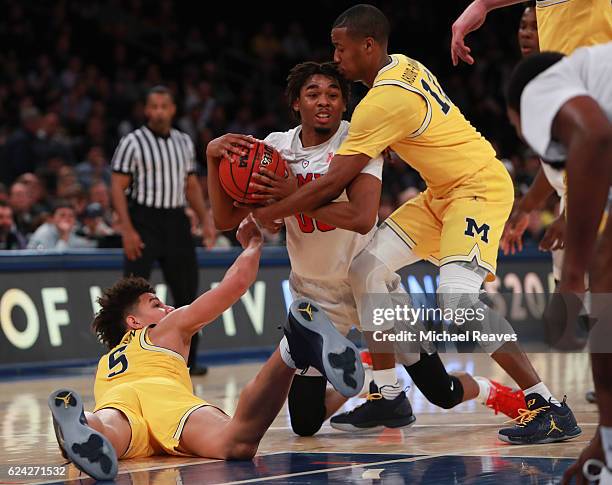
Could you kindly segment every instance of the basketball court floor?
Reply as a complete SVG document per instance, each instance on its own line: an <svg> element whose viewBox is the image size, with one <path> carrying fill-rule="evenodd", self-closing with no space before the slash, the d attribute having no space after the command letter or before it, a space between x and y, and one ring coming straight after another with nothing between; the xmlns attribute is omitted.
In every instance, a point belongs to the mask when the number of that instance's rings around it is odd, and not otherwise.
<svg viewBox="0 0 612 485"><path fill-rule="evenodd" d="M434 407L412 386L408 392L418 421L406 430L386 430L364 433L345 433L334 430L327 423L315 437L300 438L291 432L286 406L264 438L255 460L247 462L226 462L194 458L158 457L120 462L119 473L114 483L140 485L175 485L264 483L283 484L288 483L437 484L547 484L556 483L594 434L598 418L596 406L585 401L584 395L592 386L588 354L532 354L532 361L553 393L561 399L565 393L583 431L582 435L568 442L545 445L512 446L497 440L497 430L508 419L475 402L468 402L448 411ZM65 464L57 448L47 404L48 394L57 387L72 387L82 394L88 411L93 407L93 369L23 378L6 378L0 381L0 438L2 442L0 461L0 483L45 483L92 484L96 482L68 465L64 477L26 476L9 475L10 466L34 465L57 466ZM260 363L239 364L211 367L208 376L193 379L196 393L230 413L234 410L242 387L257 373ZM449 370L463 370L512 384L501 369L485 355L464 355L443 355ZM356 397L348 405L359 402Z"/></svg>

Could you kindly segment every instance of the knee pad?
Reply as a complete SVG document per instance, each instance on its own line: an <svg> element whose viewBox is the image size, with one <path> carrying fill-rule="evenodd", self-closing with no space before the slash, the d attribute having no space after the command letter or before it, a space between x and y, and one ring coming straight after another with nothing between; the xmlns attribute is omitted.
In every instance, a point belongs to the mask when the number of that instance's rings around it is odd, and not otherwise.
<svg viewBox="0 0 612 485"><path fill-rule="evenodd" d="M324 376L305 376L295 375L288 396L288 403L291 425L294 432L300 436L312 436L320 429L325 419L326 410L325 405L325 396L327 381Z"/></svg>
<svg viewBox="0 0 612 485"><path fill-rule="evenodd" d="M389 269L384 262L366 248L352 261L348 274L349 280L356 294L371 293L382 293L386 291L388 286L392 286L397 274Z"/></svg>
<svg viewBox="0 0 612 485"><path fill-rule="evenodd" d="M430 355L423 353L419 361L412 365L405 367L415 385L428 400L433 404L444 409L450 409L459 404L463 401L464 391L460 380L457 378L448 374L444 366L437 353Z"/></svg>
<svg viewBox="0 0 612 485"><path fill-rule="evenodd" d="M458 273L448 275L449 271L439 286L437 291L438 305L445 315L450 309L456 317L453 322L464 331L498 334L506 334L511 335L515 333L511 325L501 315L494 311L486 304L486 294L480 295L481 276L477 274L470 275L470 269L465 273L465 268L455 267ZM505 342L494 341L480 341L479 344L483 350L490 354L498 350ZM465 309L472 309L471 316L459 322L459 312L465 313Z"/></svg>

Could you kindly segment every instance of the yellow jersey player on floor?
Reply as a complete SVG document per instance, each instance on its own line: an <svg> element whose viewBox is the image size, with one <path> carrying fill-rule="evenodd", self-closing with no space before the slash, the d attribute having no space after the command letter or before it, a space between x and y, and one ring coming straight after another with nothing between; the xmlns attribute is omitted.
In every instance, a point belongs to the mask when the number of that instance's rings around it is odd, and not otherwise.
<svg viewBox="0 0 612 485"><path fill-rule="evenodd" d="M511 179L490 145L470 124L448 98L434 75L419 62L403 55L387 55L389 24L383 13L372 5L357 5L342 13L334 24L331 34L340 71L349 79L361 81L371 89L355 109L347 137L331 162L327 174L274 204L253 210L254 215L266 223L295 213L311 211L335 198L363 168L367 162L389 147L405 161L417 169L429 187L424 193L400 207L381 225L368 245L352 262L349 273L362 327L367 330L375 330L371 316L382 300L375 296L388 294L390 280L398 269L426 258L440 266L440 280L437 292L441 310L454 312L468 308L482 312L484 320L463 323L465 329L510 335L514 333L509 323L480 301L479 292L485 277L496 270L496 257L502 230L513 204L513 189ZM509 443L544 443L572 438L581 432L569 407L554 398L516 342L481 342L482 348L500 364L524 391L528 407L521 415L518 427L501 430L498 438ZM393 354L385 354L385 364L394 366ZM556 424L553 430L548 427L549 421ZM373 406L369 401L362 406Z"/></svg>
<svg viewBox="0 0 612 485"><path fill-rule="evenodd" d="M71 389L60 389L51 394L49 402L57 438L63 455L84 472L99 480L111 479L118 473L117 459L139 458L162 454L223 459L249 459L253 457L262 437L284 404L296 369L317 368L341 394L347 397L357 394L363 386L364 372L355 346L335 330L324 313L314 303L302 298L293 302L284 328L286 336L252 382L243 389L233 418L194 394L186 363L192 335L213 321L240 298L254 282L257 274L263 238L251 217L241 222L237 236L244 250L227 272L219 285L199 297L191 304L175 309L161 302L148 282L141 278L125 278L106 290L99 301L101 308L94 321L94 328L99 338L110 350L99 362L95 385L96 406L93 413L85 413L80 396ZM252 144L245 138L229 149L239 155Z"/></svg>

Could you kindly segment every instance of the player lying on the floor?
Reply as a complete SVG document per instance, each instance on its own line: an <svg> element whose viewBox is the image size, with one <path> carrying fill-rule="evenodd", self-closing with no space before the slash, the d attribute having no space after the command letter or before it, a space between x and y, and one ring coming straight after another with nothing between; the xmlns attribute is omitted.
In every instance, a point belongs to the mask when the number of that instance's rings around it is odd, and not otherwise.
<svg viewBox="0 0 612 485"><path fill-rule="evenodd" d="M249 459L254 456L260 441L285 402L296 368L316 367L345 397L357 394L363 386L364 373L356 347L334 329L324 313L308 300L296 300L292 305L284 328L285 338L256 376L243 390L233 418L194 394L186 363L192 334L214 320L239 299L256 279L263 237L251 217L241 224L237 236L244 250L227 272L218 286L200 296L190 305L174 309L159 300L146 280L139 278L122 279L104 292L99 301L101 306L93 325L98 337L111 351L99 360L94 389L96 404L94 413L84 413L82 400L73 390L61 389L51 394L49 401L57 438L64 456L86 473L97 479L110 479L117 474L117 458L145 457L160 453L221 459Z"/></svg>
<svg viewBox="0 0 612 485"><path fill-rule="evenodd" d="M289 285L294 298L306 297L318 303L341 333L347 334L353 326L360 326L353 286L349 278L349 266L374 235L381 190L382 160L378 156L366 165L337 200L314 211L285 218L287 244L291 266ZM263 170L268 176L253 173L254 187L264 197L282 198L296 191L299 185L296 180L306 183L326 174L329 167L328 160L338 149L348 134L349 123L342 120L348 98L348 82L331 63L322 64L308 62L294 66L288 78L288 104L302 124L291 130L269 134L264 141L279 151L294 174L285 179ZM431 403L447 409L467 400L479 398L482 403L513 418L518 417L518 408L526 408L523 394L484 378L475 378L465 373L448 374L438 354L399 356L415 384ZM343 430L367 429L379 426L402 427L414 423L411 406L397 379L394 366L381 376L374 370L374 383L370 388L370 400L354 414L332 417L331 426ZM346 400L337 394L326 390L326 379L316 372L309 371L306 375L296 375L289 394L289 408L292 428L299 435L312 436L321 426ZM219 230L231 230L249 213L249 209L236 207L220 185L218 171L221 158L229 153L238 154L253 140L247 136L227 134L210 142L207 148L209 194L216 224ZM408 299L398 275L394 274L392 285L394 293Z"/></svg>

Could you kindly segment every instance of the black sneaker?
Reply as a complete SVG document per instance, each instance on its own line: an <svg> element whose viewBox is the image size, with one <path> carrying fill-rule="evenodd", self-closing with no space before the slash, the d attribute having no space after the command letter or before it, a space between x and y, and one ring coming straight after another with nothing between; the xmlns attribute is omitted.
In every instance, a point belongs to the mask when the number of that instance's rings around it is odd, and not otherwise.
<svg viewBox="0 0 612 485"><path fill-rule="evenodd" d="M117 475L118 467L118 461L115 451L107 438L87 425L82 400L76 392L70 389L61 389L52 393L48 400L49 408L51 409L55 434L63 456L70 461L79 469L97 480L111 480Z"/></svg>
<svg viewBox="0 0 612 485"><path fill-rule="evenodd" d="M311 366L317 369L332 385L339 392L346 397L351 397L355 395L362 389L365 375L358 350L352 342L340 334L332 324L325 313L309 300L301 298L295 300L291 305L286 323L283 329L289 345L290 354L298 369L306 369Z"/></svg>
<svg viewBox="0 0 612 485"><path fill-rule="evenodd" d="M563 441L576 437L582 433L571 410L564 399L560 406L547 402L540 394L532 393L525 397L528 410L519 410L519 417L515 418L516 423L514 427L501 429L498 436L501 441L513 444L539 444Z"/></svg>
<svg viewBox="0 0 612 485"><path fill-rule="evenodd" d="M409 400L403 390L395 399L391 400L385 399L380 392L373 380L370 384L370 391L367 397L367 401L350 411L331 417L330 424L333 428L344 431L360 431L371 430L382 427L395 428L400 428L407 427L413 424L416 419L414 415Z"/></svg>

